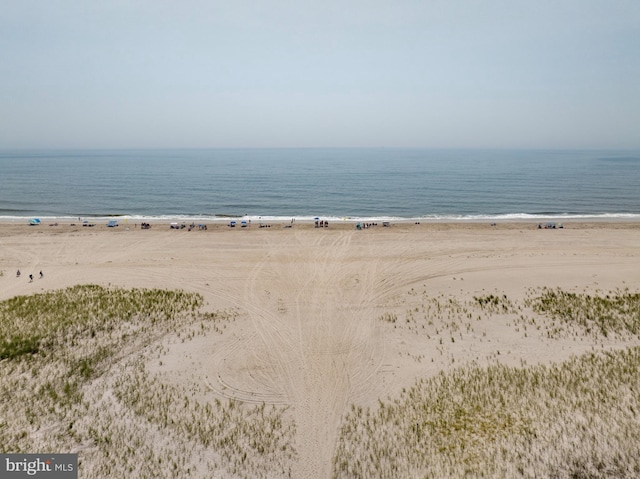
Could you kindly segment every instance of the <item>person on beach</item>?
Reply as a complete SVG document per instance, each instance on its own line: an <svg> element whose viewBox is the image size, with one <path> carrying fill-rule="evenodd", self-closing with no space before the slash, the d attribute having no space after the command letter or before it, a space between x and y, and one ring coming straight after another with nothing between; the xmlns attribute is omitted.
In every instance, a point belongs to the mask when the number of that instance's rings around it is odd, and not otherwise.
<svg viewBox="0 0 640 479"><path fill-rule="evenodd" d="M30 281L31 283L33 280L33 275L31 274L29 275Z"/></svg>
<svg viewBox="0 0 640 479"><path fill-rule="evenodd" d="M16 275L16 277L20 277L21 275L21 273L19 269L18 268Z"/></svg>
<svg viewBox="0 0 640 479"><path fill-rule="evenodd" d="M41 279L42 277L43 279L43 273L41 270L39 274Z"/></svg>

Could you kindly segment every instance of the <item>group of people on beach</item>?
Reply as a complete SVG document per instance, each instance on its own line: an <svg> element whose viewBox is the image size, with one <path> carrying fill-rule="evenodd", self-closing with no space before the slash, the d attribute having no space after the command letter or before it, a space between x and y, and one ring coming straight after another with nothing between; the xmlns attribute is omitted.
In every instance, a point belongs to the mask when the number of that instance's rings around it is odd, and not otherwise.
<svg viewBox="0 0 640 479"><path fill-rule="evenodd" d="M16 275L17 278L21 277L21 272L18 268ZM44 275L42 269L39 273L39 277L42 278L43 278ZM30 281L28 282L33 282L33 274L29 274L29 277Z"/></svg>
<svg viewBox="0 0 640 479"><path fill-rule="evenodd" d="M374 222L371 223L362 223L361 226L364 229L370 228L378 225Z"/></svg>

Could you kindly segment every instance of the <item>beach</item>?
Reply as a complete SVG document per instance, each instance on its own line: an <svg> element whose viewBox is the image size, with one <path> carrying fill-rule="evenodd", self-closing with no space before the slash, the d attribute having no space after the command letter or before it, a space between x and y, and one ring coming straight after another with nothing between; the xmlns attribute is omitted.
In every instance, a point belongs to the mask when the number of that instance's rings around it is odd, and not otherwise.
<svg viewBox="0 0 640 479"><path fill-rule="evenodd" d="M544 317L528 312L539 327L527 329L516 313L485 310L478 298L505 298L505 305L522 305L544 288L599 295L627 289L635 294L640 284L640 222L577 222L553 229L537 228L537 223L503 222L494 225L483 222L396 222L357 230L354 222L332 223L326 228L315 228L313 222L271 223L269 227L211 224L205 229L170 229L168 221L141 230L140 224L122 223L114 228L58 222L55 226L0 223L0 301L89 283L106 287L181 290L202 295L204 312L227 311L234 316L222 329L181 341L169 330L141 349L130 348L113 359L114 364L142 354L147 373L181 391L192 391L201 404L234 400L243 407L266 406L283 409L283 417L296 426L290 442L296 453L282 459L277 470L262 469L260 477L337 478L335 458L345 417L354 408L376 408L381 400L398 397L417 381L472 364L479 367L498 365L518 367L559 363L589 352L612 351L640 345L637 334L596 336L565 329L552 336ZM211 453L193 448L191 462L201 466L195 477L251 477L255 471L232 470L221 459L213 476L202 471ZM69 442L72 451L86 454L85 467L91 470L94 444ZM148 437L162 453L171 453L172 446L157 439L162 430ZM46 435L34 432L34 445L46 445ZM97 379L107 391L112 370Z"/></svg>

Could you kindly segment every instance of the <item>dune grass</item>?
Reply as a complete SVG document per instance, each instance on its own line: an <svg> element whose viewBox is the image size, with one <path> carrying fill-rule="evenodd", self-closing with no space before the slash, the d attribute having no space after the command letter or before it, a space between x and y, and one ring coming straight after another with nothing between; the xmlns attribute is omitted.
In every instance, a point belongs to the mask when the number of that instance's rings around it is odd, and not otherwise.
<svg viewBox="0 0 640 479"><path fill-rule="evenodd" d="M485 368L470 366L418 382L395 400L380 401L379 407L372 410L353 407L344 422L334 464L334 478L459 477L499 477L634 478L640 475L640 402L637 392L640 384L640 347L609 353L585 355L557 365L514 368L498 365Z"/></svg>
<svg viewBox="0 0 640 479"><path fill-rule="evenodd" d="M640 293L630 293L628 289L611 291L603 295L595 295L584 293L567 292L560 289L543 288L526 303L537 312L558 320L565 324L577 324L588 333L595 332L607 337L610 333L639 335L640 331Z"/></svg>
<svg viewBox="0 0 640 479"><path fill-rule="evenodd" d="M19 296L0 302L0 359L11 359L27 354L34 354L41 350L45 352L64 345L74 345L79 341L91 339L98 334L118 330L129 328L133 331L171 321L176 314L184 315L195 312L202 304L202 298L198 295L177 291L105 288L97 285L81 285L62 290L27 296Z"/></svg>
<svg viewBox="0 0 640 479"><path fill-rule="evenodd" d="M21 296L0 302L0 415L0 453L49 451L78 452L83 477L138 477L142 478L221 477L288 477L287 460L295 454L292 444L295 428L283 407L246 405L241 402L215 399L203 385L197 383L188 388L164 383L161 377L146 368L147 361L164 351L163 337L182 342L211 331L221 333L238 314L232 311L202 311L203 299L197 294L178 291L108 288L95 285L86 285L29 296Z"/></svg>
<svg viewBox="0 0 640 479"><path fill-rule="evenodd" d="M264 478L290 477L295 458L295 426L286 407L248 404L217 398L201 383L183 386L168 382L148 367L150 359L163 356L165 338L186 342L200 334L222 333L238 314L233 311L205 311L202 296L182 291L128 289L87 285L0 301L0 452L80 451L80 467L86 477L182 478L187 477ZM471 363L417 382L398 397L380 400L376 408L352 407L342 423L333 466L333 478L420 478L461 477L640 478L640 347L594 352L558 364L514 367L498 364L484 367ZM449 345L452 358L463 341L483 341L489 323L501 321L526 338L534 334L550 340L561 337L638 338L640 296L626 290L590 293L541 288L529 291L525 301L517 302L496 291L465 299L409 291L409 300L382 312L379 318L386 328L417 336L431 355Z"/></svg>
<svg viewBox="0 0 640 479"><path fill-rule="evenodd" d="M594 352L557 364L515 367L498 364L483 367L473 363L418 381L398 397L380 401L375 408L352 407L344 419L334 460L333 478L517 478L635 478L640 476L640 346L617 350ZM437 349L449 338L484 339L481 331L488 321L503 321L525 337L533 332L545 338L619 337L623 339L638 338L640 295L621 290L592 294L542 288L530 290L523 302L512 301L503 294L487 294L464 301L442 296L434 298L409 292L414 302L407 302L404 322L396 313L385 313L379 319L391 327L426 337L425 345Z"/></svg>

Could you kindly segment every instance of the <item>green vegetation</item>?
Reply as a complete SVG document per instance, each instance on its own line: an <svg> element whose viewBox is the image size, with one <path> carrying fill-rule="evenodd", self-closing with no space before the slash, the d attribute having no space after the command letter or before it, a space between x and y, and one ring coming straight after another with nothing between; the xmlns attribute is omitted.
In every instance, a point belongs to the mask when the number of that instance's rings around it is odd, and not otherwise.
<svg viewBox="0 0 640 479"><path fill-rule="evenodd" d="M399 312L386 311L377 318L382 321L393 324L394 329L402 329L410 331L417 335L426 335L428 339L437 339L441 342L467 338L472 340L491 322L502 322L528 338L537 331L546 338L579 337L605 338L615 334L619 338L640 336L640 293L631 293L627 289L595 294L569 292L559 289L540 288L528 290L524 302L513 301L505 295L489 293L473 297L466 301L443 295L431 298L425 290L420 298L414 289L406 295L413 300L405 303L404 321L399 321Z"/></svg>
<svg viewBox="0 0 640 479"><path fill-rule="evenodd" d="M127 325L134 331L141 327L170 322L176 314L194 313L202 304L202 298L198 295L177 291L105 288L94 285L83 285L62 290L27 296L18 296L0 303L0 359L15 358L25 354L34 354L41 349L48 350L67 344L73 345L77 342L94 338L96 334L108 332Z"/></svg>
<svg viewBox="0 0 640 479"><path fill-rule="evenodd" d="M365 409L354 406L344 420L334 462L334 478L456 477L473 478L479 477L626 478L640 477L640 347L636 347L640 328L640 294L617 290L593 294L568 292L558 289L541 288L529 290L523 302L513 301L503 294L486 293L466 301L445 296L429 297L426 291L421 296L412 289L405 300L394 303L405 308L405 321L390 321L397 313L386 312L378 318L390 327L425 337L425 354L439 360L444 354L448 364L458 363L461 352L452 343L459 341L477 348L484 342L500 340L490 334L498 324L518 332L523 346L529 341L561 341L592 343L592 352L559 364L513 367L498 362L499 351L484 357L492 365L482 367L473 362L418 382L399 397L379 402L378 407ZM620 340L619 350L604 350L614 336ZM625 341L633 347L625 349Z"/></svg>
<svg viewBox="0 0 640 479"><path fill-rule="evenodd" d="M530 303L534 311L544 314L568 324L575 323L588 332L596 331L606 337L611 333L630 333L637 336L640 332L640 293L631 294L628 290L610 292L604 296L595 296L584 293L580 294L554 289L543 288L537 297L531 298Z"/></svg>
<svg viewBox="0 0 640 479"><path fill-rule="evenodd" d="M286 461L296 454L290 442L295 433L294 424L282 418L287 408L264 405L242 407L240 402L233 400L226 402L215 401L204 403L184 394L178 387L163 383L149 374L142 363L137 363L118 379L114 391L119 402L140 418L161 430L168 432L186 442L190 442L217 452L221 458L220 463L238 474L248 477L267 477L267 473L273 474L274 470L285 476L288 472Z"/></svg>
<svg viewBox="0 0 640 479"><path fill-rule="evenodd" d="M418 477L565 478L640 478L640 304L640 296L627 290L593 294L543 288L529 291L525 301L517 302L496 291L465 299L444 296L432 297L424 293L413 290L377 316L383 329L412 336L423 349L409 356L418 362L460 363L459 355L474 344L477 359L492 364L483 368L475 362L418 381L396 398L388 398L372 408L352 407L342 424L333 464L333 479ZM291 477L290 462L295 460L295 426L286 407L248 404L215 396L204 381L170 381L150 363L162 359L168 344L187 341L211 332L222 334L238 314L233 311L206 311L202 296L182 291L126 289L88 285L29 296L19 296L0 303L0 452L81 451L81 466L85 477L183 478L188 477L272 478ZM527 344L535 335L537 341L563 340L591 346L593 351L557 364L514 367L497 362L502 345L491 335L497 326L513 328L512 344Z"/></svg>
<svg viewBox="0 0 640 479"><path fill-rule="evenodd" d="M398 318L396 314L389 313L385 313L378 319L391 323L396 323Z"/></svg>
<svg viewBox="0 0 640 479"><path fill-rule="evenodd" d="M334 464L334 478L459 477L587 477L592 478L621 477L636 478L640 473L640 398L637 393L640 383L640 348L602 354L588 354L561 364L547 367L513 368L498 365L485 368L471 366L420 381L398 399L381 402L376 410L353 408L344 422Z"/></svg>
<svg viewBox="0 0 640 479"><path fill-rule="evenodd" d="M481 309L486 310L493 312L499 313L500 312L505 313L509 312L513 310L513 306L512 302L508 299L506 295L498 296L491 294L479 297L474 296L473 298L475 302L479 305Z"/></svg>
<svg viewBox="0 0 640 479"><path fill-rule="evenodd" d="M108 288L90 284L31 296L21 296L0 302L0 413L0 452L79 451L83 476L161 478L202 477L287 477L289 472L285 461L296 453L292 446L295 429L284 407L245 405L238 401L222 400L212 395L203 384L196 381L187 387L172 385L147 367L147 363L163 354L167 342L185 341L212 331L222 333L228 323L235 320L237 313L224 311L201 311L204 299L197 294L178 291Z"/></svg>

